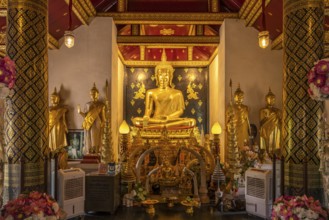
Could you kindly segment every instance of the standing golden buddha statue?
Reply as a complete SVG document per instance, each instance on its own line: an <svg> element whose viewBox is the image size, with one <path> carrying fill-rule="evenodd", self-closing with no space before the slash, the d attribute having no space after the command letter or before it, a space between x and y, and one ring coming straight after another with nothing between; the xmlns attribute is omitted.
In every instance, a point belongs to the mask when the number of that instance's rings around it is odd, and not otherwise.
<svg viewBox="0 0 329 220"><path fill-rule="evenodd" d="M55 88L53 93L52 93L50 98L51 104L49 108L49 145L50 151L54 152L55 151L67 146L67 140L66 135L68 131L65 114L68 110L65 106L59 105L60 101L60 97Z"/></svg>
<svg viewBox="0 0 329 220"><path fill-rule="evenodd" d="M238 87L234 93L234 104L232 105L233 113L234 111L233 121L235 125L236 129L237 143L238 149L246 144L244 143L248 143L249 139L249 132L250 128L249 119L249 107L241 103L243 103L244 96L244 92L240 89L240 85L238 85Z"/></svg>
<svg viewBox="0 0 329 220"><path fill-rule="evenodd" d="M83 154L85 155L91 153L99 153L100 147L101 147L102 135L104 125L105 121L105 104L101 101L99 101L99 92L94 82L94 85L90 91L91 101L86 104L84 113L81 110L79 105L78 108L78 113L84 117L84 120L82 126L84 130L84 143Z"/></svg>
<svg viewBox="0 0 329 220"><path fill-rule="evenodd" d="M151 89L146 91L145 106L145 112L143 117L136 117L132 119L133 124L137 127L149 128L149 129L172 128L185 128L194 127L196 123L195 119L189 118L183 118L179 117L183 114L185 108L184 103L184 98L182 92L179 90L171 88L172 84L173 74L174 70L172 66L166 61L166 57L165 50L163 50L161 61L161 63L156 66L155 69L156 84L159 88Z"/></svg>
<svg viewBox="0 0 329 220"><path fill-rule="evenodd" d="M49 147L50 151L54 153L58 153L58 160L60 169L66 169L68 166L67 162L68 156L67 151L63 149L68 145L66 136L68 131L66 120L66 112L69 110L64 106L60 105L60 97L56 90L56 86L54 90L50 97L51 106L49 108Z"/></svg>
<svg viewBox="0 0 329 220"><path fill-rule="evenodd" d="M266 107L265 107L260 110L260 149L267 153L270 157L274 153L280 153L276 151L280 151L281 143L281 133L282 117L281 110L275 107L274 108L275 100L275 95L271 92L270 88L269 91L265 98L266 103Z"/></svg>

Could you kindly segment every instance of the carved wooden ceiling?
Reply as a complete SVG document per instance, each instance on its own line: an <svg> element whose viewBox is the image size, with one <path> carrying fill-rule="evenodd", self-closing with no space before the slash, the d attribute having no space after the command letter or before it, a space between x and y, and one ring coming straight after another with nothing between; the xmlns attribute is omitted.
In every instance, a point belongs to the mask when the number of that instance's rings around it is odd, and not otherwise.
<svg viewBox="0 0 329 220"><path fill-rule="evenodd" d="M205 66L211 62L218 48L220 27L225 18L235 18L244 19L246 26L250 26L262 31L261 18L261 0L73 0L72 28L75 29L82 25L89 25L95 16L113 17L118 31L117 39L121 60L127 65L145 66L154 65L160 60L160 51L165 48L169 59L175 66L186 66L190 65ZM59 43L69 25L68 6L69 0L48 0L49 8L49 48L55 49L60 47ZM266 26L270 33L272 49L282 49L282 0L265 0L266 8ZM6 24L5 9L1 10L4 6L0 6L0 29L5 36ZM326 23L329 23L328 19L326 16Z"/></svg>

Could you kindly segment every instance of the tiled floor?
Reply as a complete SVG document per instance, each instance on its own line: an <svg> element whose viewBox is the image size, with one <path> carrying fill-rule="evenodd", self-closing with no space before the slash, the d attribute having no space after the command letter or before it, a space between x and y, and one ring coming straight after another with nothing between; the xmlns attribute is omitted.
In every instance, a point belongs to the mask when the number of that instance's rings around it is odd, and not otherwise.
<svg viewBox="0 0 329 220"><path fill-rule="evenodd" d="M185 219L206 220L210 219L223 220L258 220L263 219L255 216L251 216L245 213L225 213L225 216L219 212L214 210L212 206L203 206L200 208L195 208L192 216L185 213L185 207L178 205L172 208L168 208L165 204L159 204L155 206L156 214L152 217L147 214L144 207L119 207L116 213L112 215L108 213L89 213L86 215L81 217L81 219L88 220L146 220L150 219L155 220L181 220ZM75 218L74 220L79 219Z"/></svg>

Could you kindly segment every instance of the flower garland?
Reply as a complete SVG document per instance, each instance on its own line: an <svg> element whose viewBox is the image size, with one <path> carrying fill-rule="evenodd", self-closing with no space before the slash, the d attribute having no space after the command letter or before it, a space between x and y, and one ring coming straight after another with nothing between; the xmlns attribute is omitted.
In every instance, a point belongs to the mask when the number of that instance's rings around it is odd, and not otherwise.
<svg viewBox="0 0 329 220"><path fill-rule="evenodd" d="M321 220L326 220L328 216L327 211L322 208L320 202L312 197L308 197L306 195L302 196L282 196L276 199L273 205L272 214L272 220L291 220L299 219L316 220L314 219Z"/></svg>
<svg viewBox="0 0 329 220"><path fill-rule="evenodd" d="M308 92L311 98L318 101L323 101L329 98L329 59L322 59L318 61L317 61L314 66L309 72L307 75L309 87Z"/></svg>
<svg viewBox="0 0 329 220"><path fill-rule="evenodd" d="M15 199L10 201L3 207L2 211L2 215L0 218L0 220L25 219L32 216L36 217L38 219L45 219L46 216L52 216L58 219L63 219L65 216L65 211L61 210L57 202L50 196L45 193L41 193L36 191L34 191L27 194L21 194Z"/></svg>

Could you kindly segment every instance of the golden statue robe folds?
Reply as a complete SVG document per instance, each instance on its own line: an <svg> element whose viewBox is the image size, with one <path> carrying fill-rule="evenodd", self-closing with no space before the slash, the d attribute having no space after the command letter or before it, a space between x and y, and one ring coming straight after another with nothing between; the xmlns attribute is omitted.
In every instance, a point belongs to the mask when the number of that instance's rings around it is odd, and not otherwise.
<svg viewBox="0 0 329 220"><path fill-rule="evenodd" d="M49 115L49 147L51 151L54 151L60 148L67 146L67 138L66 140L67 127L66 123L65 114L68 110L65 108L50 108Z"/></svg>
<svg viewBox="0 0 329 220"><path fill-rule="evenodd" d="M279 109L273 107L271 108L263 108L260 112L260 149L266 150L267 153L272 154L273 154L275 150L280 149L281 145L281 114Z"/></svg>
<svg viewBox="0 0 329 220"><path fill-rule="evenodd" d="M87 113L84 119L82 127L84 128L84 132L85 136L84 139L85 141L83 150L83 154L88 154L91 148L95 148L96 153L99 149L101 144L102 132L102 128L104 120L103 114L105 106L104 103L98 101L96 102L90 102L86 104Z"/></svg>
<svg viewBox="0 0 329 220"><path fill-rule="evenodd" d="M237 143L237 145L240 149L240 147L245 146L246 142L248 145L249 141L249 108L245 105L241 104L241 105L234 104L233 106L234 116L233 120L236 127Z"/></svg>

